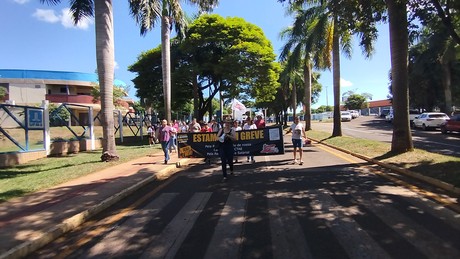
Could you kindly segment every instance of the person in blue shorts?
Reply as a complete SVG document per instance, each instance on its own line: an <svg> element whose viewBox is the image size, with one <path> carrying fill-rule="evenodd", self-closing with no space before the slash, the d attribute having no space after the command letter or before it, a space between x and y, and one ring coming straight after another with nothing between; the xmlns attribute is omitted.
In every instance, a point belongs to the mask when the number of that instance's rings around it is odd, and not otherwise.
<svg viewBox="0 0 460 259"><path fill-rule="evenodd" d="M294 163L298 163L303 166L303 148L302 150L303 144L303 136L306 140L307 138L304 125L301 123L298 117L295 117L293 123L290 127L286 133L287 134L291 132L292 132L292 141L294 149ZM297 159L297 152L299 152L299 158L300 160Z"/></svg>

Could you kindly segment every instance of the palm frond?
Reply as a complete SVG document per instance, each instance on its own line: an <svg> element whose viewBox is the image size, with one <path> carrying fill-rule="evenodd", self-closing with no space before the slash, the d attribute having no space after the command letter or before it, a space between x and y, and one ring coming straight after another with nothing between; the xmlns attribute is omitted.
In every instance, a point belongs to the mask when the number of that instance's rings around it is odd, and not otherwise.
<svg viewBox="0 0 460 259"><path fill-rule="evenodd" d="M93 0L87 0L83 1L79 0L71 0L70 3L70 9L73 15L75 25L76 24L83 18L92 17L94 16L94 4Z"/></svg>
<svg viewBox="0 0 460 259"><path fill-rule="evenodd" d="M140 34L145 35L149 31L154 28L155 25L162 15L163 6L161 5L161 1L141 0L129 0L130 8L130 13L133 17L138 25L140 25Z"/></svg>

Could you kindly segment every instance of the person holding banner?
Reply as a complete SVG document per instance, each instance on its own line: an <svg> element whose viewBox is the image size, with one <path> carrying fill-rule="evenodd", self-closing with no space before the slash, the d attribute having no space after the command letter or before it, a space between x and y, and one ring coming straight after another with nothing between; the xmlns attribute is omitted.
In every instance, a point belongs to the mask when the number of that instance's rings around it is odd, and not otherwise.
<svg viewBox="0 0 460 259"><path fill-rule="evenodd" d="M230 168L230 174L233 174L233 167L234 151L233 142L236 141L236 134L232 127L232 121L227 119L224 123L224 127L219 130L217 134L218 139L219 143L219 153L221 160L223 178L224 182L227 178L227 163Z"/></svg>
<svg viewBox="0 0 460 259"><path fill-rule="evenodd" d="M303 166L303 148L302 150L303 145L303 141L302 136L306 139L307 138L304 125L301 123L298 117L294 117L294 122L290 127L286 133L287 134L291 132L292 132L292 141L294 149L294 163L298 163ZM297 158L297 150L299 152L299 156L300 162Z"/></svg>
<svg viewBox="0 0 460 259"><path fill-rule="evenodd" d="M164 164L167 164L170 159L169 152L169 148L171 136L171 131L172 133L173 129L171 126L167 125L168 124L167 120L162 120L161 125L159 129L159 137L158 137L161 144L161 146L165 156Z"/></svg>

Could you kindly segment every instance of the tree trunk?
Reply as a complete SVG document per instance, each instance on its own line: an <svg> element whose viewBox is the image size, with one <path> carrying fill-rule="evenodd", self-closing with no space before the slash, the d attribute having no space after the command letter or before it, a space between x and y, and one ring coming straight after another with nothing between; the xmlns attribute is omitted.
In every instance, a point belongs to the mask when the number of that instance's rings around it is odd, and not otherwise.
<svg viewBox="0 0 460 259"><path fill-rule="evenodd" d="M451 76L450 63L442 63L442 83L444 91L445 101L445 106L443 110L443 112L450 114L453 112L452 106L453 102L452 102L451 81Z"/></svg>
<svg viewBox="0 0 460 259"><path fill-rule="evenodd" d="M293 118L296 117L297 98L297 87L295 81L293 84L292 104L293 114Z"/></svg>
<svg viewBox="0 0 460 259"><path fill-rule="evenodd" d="M194 95L193 104L194 109L193 116L194 118L198 118L199 114L199 100L198 85L198 81L197 76L194 76L193 81L193 97Z"/></svg>
<svg viewBox="0 0 460 259"><path fill-rule="evenodd" d="M311 84L312 86L311 77L311 68L310 59L308 55L305 57L304 72L305 92L305 98L304 102L305 106L305 130L311 130Z"/></svg>
<svg viewBox="0 0 460 259"><path fill-rule="evenodd" d="M333 129L332 136L334 137L338 136L342 136L341 122L340 105L340 38L339 33L337 29L337 19L335 16L334 21L333 44L332 56L333 60L333 94L334 102L333 125Z"/></svg>
<svg viewBox="0 0 460 259"><path fill-rule="evenodd" d="M171 79L170 56L170 18L167 11L165 6L161 20L161 32L162 64L163 89L164 96L165 114L165 118L168 122L171 121Z"/></svg>
<svg viewBox="0 0 460 259"><path fill-rule="evenodd" d="M456 61L455 60L455 44L451 43L453 44L448 44L444 53L440 60L442 72L442 85L443 87L445 100L443 110L441 111L451 114L453 111L452 93L451 88L451 77L452 79L451 64Z"/></svg>
<svg viewBox="0 0 460 259"><path fill-rule="evenodd" d="M116 149L115 139L114 118L113 91L114 69L114 40L113 25L112 0L101 0L94 2L95 8L96 46L97 67L100 87L101 99L102 126L103 128L103 153L101 157L101 161L110 161L119 159Z"/></svg>
<svg viewBox="0 0 460 259"><path fill-rule="evenodd" d="M408 0L386 0L389 18L390 47L391 55L391 68L392 82L393 104L394 113L393 126L393 131L391 151L395 153L402 153L413 150L413 146L409 120L409 102L408 79L408 37L406 4Z"/></svg>

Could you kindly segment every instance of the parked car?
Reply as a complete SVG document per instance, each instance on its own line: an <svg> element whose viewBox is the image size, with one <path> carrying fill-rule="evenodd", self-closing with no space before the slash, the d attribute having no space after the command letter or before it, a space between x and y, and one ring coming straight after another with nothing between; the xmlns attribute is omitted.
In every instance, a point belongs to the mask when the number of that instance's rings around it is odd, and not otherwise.
<svg viewBox="0 0 460 259"><path fill-rule="evenodd" d="M413 120L418 116L421 114L417 109L410 109L409 112L409 116L410 126L413 127ZM385 116L386 121L392 123L394 118L394 114L393 110L389 110L391 111Z"/></svg>
<svg viewBox="0 0 460 259"><path fill-rule="evenodd" d="M426 130L430 128L440 128L441 124L450 119L445 113L435 112L425 112L415 118L413 122L416 128L420 127L424 130Z"/></svg>
<svg viewBox="0 0 460 259"><path fill-rule="evenodd" d="M341 111L341 121L350 121L352 120L352 116L350 112L348 111Z"/></svg>
<svg viewBox="0 0 460 259"><path fill-rule="evenodd" d="M455 115L445 122L441 124L440 128L442 133L445 134L452 131L460 132L460 114L456 114L458 115Z"/></svg>
<svg viewBox="0 0 460 259"><path fill-rule="evenodd" d="M391 109L389 108L383 108L381 111L379 116L381 117L379 118L385 118L387 114L388 115L390 113Z"/></svg>
<svg viewBox="0 0 460 259"><path fill-rule="evenodd" d="M385 117L386 121L392 123L394 118L393 111L392 109Z"/></svg>
<svg viewBox="0 0 460 259"><path fill-rule="evenodd" d="M415 118L421 114L419 110L415 109L411 109L410 108L409 113L410 126L413 127L413 122Z"/></svg>
<svg viewBox="0 0 460 259"><path fill-rule="evenodd" d="M350 110L350 112L352 116L353 119L360 117L361 114L360 113L358 110Z"/></svg>

